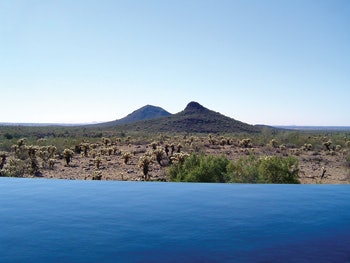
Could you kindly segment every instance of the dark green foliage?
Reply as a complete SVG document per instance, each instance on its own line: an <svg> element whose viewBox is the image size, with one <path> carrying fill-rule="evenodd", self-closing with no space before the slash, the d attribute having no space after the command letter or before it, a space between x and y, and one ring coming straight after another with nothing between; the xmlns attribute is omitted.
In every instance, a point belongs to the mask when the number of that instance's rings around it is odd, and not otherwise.
<svg viewBox="0 0 350 263"><path fill-rule="evenodd" d="M257 158L253 155L248 157L239 159L236 163L231 162L224 156L217 157L191 154L183 163L179 162L169 167L167 173L171 181L192 182L222 182L245 183L266 183L289 184L295 184L300 183L298 179L298 159L291 157L286 157L270 156L263 158Z"/></svg>
<svg viewBox="0 0 350 263"><path fill-rule="evenodd" d="M294 157L267 156L262 158L258 158L253 155L246 158L241 158L235 163L231 163L228 168L228 173L231 179L231 182L240 183L265 183L288 184L296 184L300 183L298 179L298 175L299 171L298 166L298 160Z"/></svg>
<svg viewBox="0 0 350 263"><path fill-rule="evenodd" d="M230 162L227 168L228 172L230 175L230 182L237 183L259 183L259 161L254 155L250 155L250 156L244 158L240 158L237 162Z"/></svg>
<svg viewBox="0 0 350 263"><path fill-rule="evenodd" d="M192 154L182 163L180 162L172 165L167 171L169 176L172 181L198 182L220 182L222 183L227 181L227 175L226 177L227 170L227 166L229 161L225 156L219 157L208 156Z"/></svg>
<svg viewBox="0 0 350 263"><path fill-rule="evenodd" d="M13 139L15 135L9 134L10 133L5 133L4 136L4 138L8 140L12 140Z"/></svg>
<svg viewBox="0 0 350 263"><path fill-rule="evenodd" d="M298 167L298 159L291 157L285 157L285 158L277 156L268 156L261 160L259 167L259 178L261 183L266 183L289 184L295 184L300 183L298 179L299 168Z"/></svg>

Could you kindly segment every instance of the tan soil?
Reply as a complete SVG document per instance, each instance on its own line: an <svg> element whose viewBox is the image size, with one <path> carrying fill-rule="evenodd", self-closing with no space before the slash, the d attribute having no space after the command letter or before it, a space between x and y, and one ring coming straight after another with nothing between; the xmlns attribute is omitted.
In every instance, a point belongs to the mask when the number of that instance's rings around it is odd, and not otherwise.
<svg viewBox="0 0 350 263"><path fill-rule="evenodd" d="M217 155L225 154L230 160L236 160L243 156L247 156L251 152L259 156L273 155L290 156L296 156L299 160L299 166L300 170L299 175L301 183L306 184L314 184L318 183L327 184L346 184L350 183L350 168L346 167L345 154L341 152L331 152L323 150L317 152L313 151L305 151L293 149L287 149L281 150L266 146L245 149L237 145L227 145L223 146L217 145L210 145L203 143L198 149L206 154ZM143 180L142 170L138 165L139 158L152 148L148 145L135 145L131 144L127 145L117 145L118 149L118 154L109 156L103 155L100 156L102 163L98 170L94 163L94 159L90 157L84 157L78 154L74 155L70 166L66 166L63 159L57 160L53 169L40 169L41 174L40 177L48 178L92 180L95 171L99 171L102 175L102 180L125 180L134 181ZM151 164L149 174L152 180L167 181L166 175L166 166L161 166L155 161ZM128 164L124 164L121 153L130 152L134 154ZM184 146L183 151L189 152L194 151L196 147L192 146ZM104 146L100 145L97 151ZM29 175L25 177L33 177Z"/></svg>

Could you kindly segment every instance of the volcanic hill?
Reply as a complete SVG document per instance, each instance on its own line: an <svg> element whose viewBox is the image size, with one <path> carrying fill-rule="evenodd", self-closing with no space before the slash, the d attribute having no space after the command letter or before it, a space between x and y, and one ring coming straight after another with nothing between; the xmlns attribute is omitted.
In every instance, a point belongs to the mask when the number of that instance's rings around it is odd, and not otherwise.
<svg viewBox="0 0 350 263"><path fill-rule="evenodd" d="M120 125L138 122L141 121L153 119L168 116L172 114L163 109L163 108L151 105L146 105L136 110L129 114L125 117L117 120L105 123L102 124L105 125L109 125L107 126L114 125Z"/></svg>
<svg viewBox="0 0 350 263"><path fill-rule="evenodd" d="M150 114L148 120L141 120L135 117L137 112L142 112L142 108L125 117L130 123L125 124L119 123L123 119L108 123L108 125L116 125L119 127L115 127L125 131L130 130L148 132L159 132L182 133L186 132L191 133L227 133L238 132L257 133L261 131L261 127L248 124L234 119L208 109L196 102L190 102L183 111L163 117L153 117Z"/></svg>

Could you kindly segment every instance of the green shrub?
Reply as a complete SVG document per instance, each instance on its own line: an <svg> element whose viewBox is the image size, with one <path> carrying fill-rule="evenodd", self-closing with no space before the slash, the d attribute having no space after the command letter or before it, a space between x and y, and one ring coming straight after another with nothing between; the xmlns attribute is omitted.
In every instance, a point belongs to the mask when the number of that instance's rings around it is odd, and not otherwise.
<svg viewBox="0 0 350 263"><path fill-rule="evenodd" d="M225 157L217 157L201 155L192 154L182 162L178 162L169 167L167 171L168 177L169 175L171 181L197 182L227 182L227 165L229 164L229 160Z"/></svg>
<svg viewBox="0 0 350 263"><path fill-rule="evenodd" d="M298 167L298 159L291 157L287 157L283 158L278 156L269 156L262 159L259 165L259 182L264 183L290 184L295 184L300 183L298 179L299 168Z"/></svg>
<svg viewBox="0 0 350 263"><path fill-rule="evenodd" d="M235 163L230 163L228 167L228 176L232 179L229 181L236 183L265 183L288 184L293 184L300 183L298 179L298 159L294 157L290 157L268 156L262 158L258 158L253 155L249 155L251 156L245 158L241 158Z"/></svg>
<svg viewBox="0 0 350 263"><path fill-rule="evenodd" d="M249 157L240 158L236 163L232 162L230 162L227 168L227 171L230 178L230 182L237 183L258 183L259 181L259 169L260 160L255 157L254 155L250 155Z"/></svg>
<svg viewBox="0 0 350 263"><path fill-rule="evenodd" d="M192 182L221 182L244 183L263 183L292 184L300 183L298 179L298 159L294 157L289 157L269 156L262 158L258 158L253 155L247 157L241 158L236 162L231 162L224 156L217 157L192 154L182 162L177 162L173 164L168 168L167 173L171 181Z"/></svg>

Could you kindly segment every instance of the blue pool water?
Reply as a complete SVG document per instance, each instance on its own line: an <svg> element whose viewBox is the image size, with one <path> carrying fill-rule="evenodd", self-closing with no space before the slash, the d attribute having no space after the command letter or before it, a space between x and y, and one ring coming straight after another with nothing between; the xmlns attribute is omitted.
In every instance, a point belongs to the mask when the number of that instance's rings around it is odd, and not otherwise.
<svg viewBox="0 0 350 263"><path fill-rule="evenodd" d="M258 185L122 182L121 182L0 178L0 262L350 262L350 187L346 185Z"/></svg>

